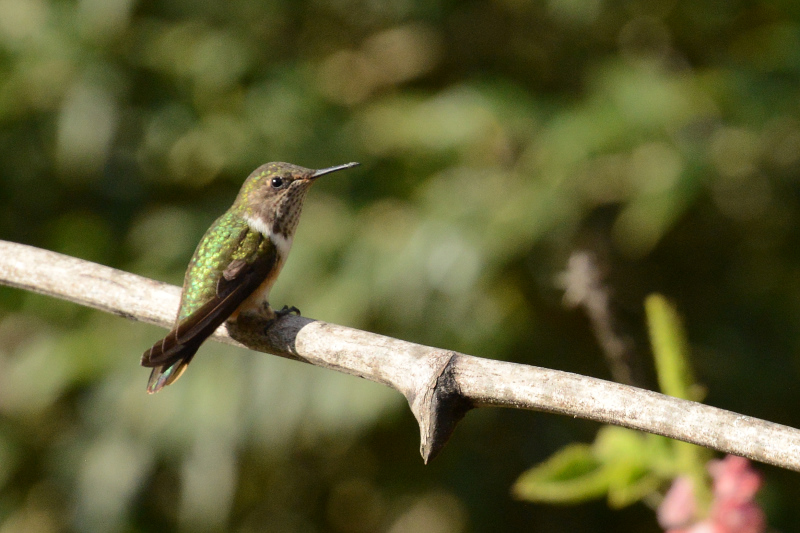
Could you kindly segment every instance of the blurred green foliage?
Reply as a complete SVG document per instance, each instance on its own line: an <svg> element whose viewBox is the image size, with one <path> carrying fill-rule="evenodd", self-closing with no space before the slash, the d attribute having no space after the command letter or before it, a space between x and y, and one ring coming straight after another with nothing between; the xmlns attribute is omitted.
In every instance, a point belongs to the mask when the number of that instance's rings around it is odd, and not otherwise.
<svg viewBox="0 0 800 533"><path fill-rule="evenodd" d="M244 177L263 161L282 160L314 168L360 160L360 168L319 182L309 196L291 257L272 294L275 305L296 305L308 316L483 356L607 377L602 356L581 313L563 309L554 279L577 244L595 247L602 256L618 312L640 337L643 296L655 288L672 299L685 317L698 380L707 384L711 404L797 427L800 423L800 276L800 186L800 3L786 1L602 2L597 0L377 1L0 0L0 238L41 246L177 284L204 228L231 203ZM515 501L509 491L519 474L571 441L592 441L597 424L542 414L481 410L467 416L440 457L424 468L417 454L417 428L398 394L374 384L279 359L208 344L184 379L153 398L144 393L147 374L137 359L162 331L40 296L0 287L0 533L23 531L496 531L658 531L652 511L643 505L612 512L601 504L562 508ZM772 526L785 532L800 528L798 475L765 467L764 506Z"/></svg>

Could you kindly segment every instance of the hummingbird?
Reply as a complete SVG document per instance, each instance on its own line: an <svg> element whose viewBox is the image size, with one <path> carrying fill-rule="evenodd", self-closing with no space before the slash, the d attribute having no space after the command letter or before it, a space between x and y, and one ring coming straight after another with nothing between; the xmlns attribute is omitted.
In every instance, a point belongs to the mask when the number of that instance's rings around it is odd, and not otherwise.
<svg viewBox="0 0 800 533"><path fill-rule="evenodd" d="M152 368L147 387L147 393L154 393L178 379L184 372L202 343L223 323L250 314L272 321L292 312L300 313L296 308L285 306L279 311L273 311L268 301L270 291L288 256L306 195L314 181L321 176L359 165L354 162L317 170L309 169L283 162L272 162L261 166L251 173L242 186L232 206L210 226L196 248L185 274L179 310L173 330L142 355L141 366Z"/></svg>

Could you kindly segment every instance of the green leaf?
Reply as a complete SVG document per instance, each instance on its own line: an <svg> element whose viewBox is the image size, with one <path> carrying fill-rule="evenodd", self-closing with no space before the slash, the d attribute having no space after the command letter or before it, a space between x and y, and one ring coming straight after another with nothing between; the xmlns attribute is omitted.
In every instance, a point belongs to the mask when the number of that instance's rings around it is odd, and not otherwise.
<svg viewBox="0 0 800 533"><path fill-rule="evenodd" d="M674 397L696 401L701 400L703 395L700 387L695 384L688 357L689 352L687 339L680 318L675 307L659 294L652 294L645 300L645 307L660 389L663 393Z"/></svg>
<svg viewBox="0 0 800 533"><path fill-rule="evenodd" d="M604 426L599 431L593 446L593 454L604 466L609 483L608 492L609 505L614 508L621 508L636 502L655 491L663 479L653 472L652 465L665 460L668 461L671 454L668 448L655 444L649 436L637 431L611 426Z"/></svg>
<svg viewBox="0 0 800 533"><path fill-rule="evenodd" d="M584 444L571 444L558 451L546 461L522 474L511 489L516 498L537 502L558 503L577 503L601 497L607 492L609 484L608 476L602 464L595 457L591 446Z"/></svg>
<svg viewBox="0 0 800 533"><path fill-rule="evenodd" d="M513 488L514 495L519 498L537 502L558 503L578 503L607 495L609 504L612 508L620 508L644 499L655 492L663 482L675 473L674 451L666 439L615 426L604 426L599 431L593 445L577 444L568 445L541 464L525 472L517 481Z"/></svg>
<svg viewBox="0 0 800 533"><path fill-rule="evenodd" d="M651 473L640 470L629 470L630 476L623 482L617 483L613 483L609 486L608 497L609 507L617 509L622 508L637 502L656 492L664 482L663 478Z"/></svg>

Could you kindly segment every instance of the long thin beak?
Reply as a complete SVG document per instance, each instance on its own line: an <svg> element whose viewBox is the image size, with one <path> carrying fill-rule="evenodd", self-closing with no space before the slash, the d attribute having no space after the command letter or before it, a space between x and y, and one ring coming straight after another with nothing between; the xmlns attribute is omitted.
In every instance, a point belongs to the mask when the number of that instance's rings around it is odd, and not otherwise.
<svg viewBox="0 0 800 533"><path fill-rule="evenodd" d="M356 162L352 162L348 163L323 169L316 170L310 177L310 178L314 179L326 174L327 174L341 170L351 168L359 165L361 163Z"/></svg>

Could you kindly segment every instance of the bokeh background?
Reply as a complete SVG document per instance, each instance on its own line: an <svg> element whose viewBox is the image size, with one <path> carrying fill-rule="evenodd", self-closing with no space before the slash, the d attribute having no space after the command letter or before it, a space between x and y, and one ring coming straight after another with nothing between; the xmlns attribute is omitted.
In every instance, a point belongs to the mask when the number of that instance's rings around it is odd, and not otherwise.
<svg viewBox="0 0 800 533"><path fill-rule="evenodd" d="M613 297L614 320L635 343L633 351L645 369L650 358L642 322L642 298L657 289L673 301L685 320L698 379L708 387L707 403L797 427L800 423L800 3L788 0L507 0L481 1L411 0L206 1L174 0L0 0L0 237L57 251L176 284L201 234L232 201L243 179L259 164L277 159L315 168L359 160L363 166L322 179L311 191L291 256L273 292L274 305L298 305L304 315L466 353L612 378L585 313L563 307L559 274L575 249L592 249ZM148 371L138 366L139 356L164 330L17 290L0 287L0 532L120 531L432 532L525 531L560 532L659 531L652 510L642 503L613 511L602 501L576 506L546 506L514 500L509 489L520 474L571 441L592 442L598 424L548 414L484 409L468 414L439 458L423 467L416 424L399 393L362 380L273 357L208 343L181 381L152 397L144 394ZM800 475L760 465L766 484L759 499L776 531L800 531Z"/></svg>

